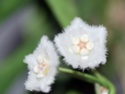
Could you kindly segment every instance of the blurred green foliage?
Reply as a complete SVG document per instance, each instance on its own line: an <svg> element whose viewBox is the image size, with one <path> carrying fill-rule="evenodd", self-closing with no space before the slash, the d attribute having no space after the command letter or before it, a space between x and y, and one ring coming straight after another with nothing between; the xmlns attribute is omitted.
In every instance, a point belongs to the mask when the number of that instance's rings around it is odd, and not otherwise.
<svg viewBox="0 0 125 94"><path fill-rule="evenodd" d="M15 11L23 5L26 5L24 4L28 3L29 0L0 0L0 24L1 22L1 21L6 19L10 14L11 16L11 13Z"/></svg>
<svg viewBox="0 0 125 94"><path fill-rule="evenodd" d="M78 91L72 90L70 91L69 91L65 94L82 94Z"/></svg>
<svg viewBox="0 0 125 94"><path fill-rule="evenodd" d="M25 41L21 44L20 45L20 46L15 49L13 53L8 56L0 67L0 93L4 92L6 89L6 88L15 77L19 75L19 73L23 71L26 66L25 65L23 62L24 56L32 52L33 50L37 45L37 43L38 43L41 36L46 34L47 35L52 38L54 35L55 31L52 25L50 25L50 23L48 19L48 17L45 11L43 10L42 9L40 13L37 12L39 11L33 13L32 15L29 19L30 21L28 22L26 26L29 27L25 29L24 36ZM31 18L33 20L30 20Z"/></svg>
<svg viewBox="0 0 125 94"><path fill-rule="evenodd" d="M78 11L74 3L76 3L72 1L74 0L46 0L46 1L53 13L57 21L58 21L62 28L67 26L68 24L69 26L70 21L73 20L74 17L79 16L78 13Z"/></svg>

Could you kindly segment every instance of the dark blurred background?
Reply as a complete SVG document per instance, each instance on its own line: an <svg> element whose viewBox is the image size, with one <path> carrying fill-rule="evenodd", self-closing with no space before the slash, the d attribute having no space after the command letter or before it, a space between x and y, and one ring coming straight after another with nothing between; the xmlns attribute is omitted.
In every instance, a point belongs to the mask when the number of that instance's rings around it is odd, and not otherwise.
<svg viewBox="0 0 125 94"><path fill-rule="evenodd" d="M125 73L124 75L125 67L125 0L0 0L0 94L43 94L36 92L30 92L24 89L24 83L27 78L27 73L28 71L26 66L23 62L24 56L32 52L35 47L36 47L39 40L42 35L48 35L50 39L53 39L55 34L59 33L65 26L67 26L74 17L80 17L89 24L93 24L97 25L102 24L107 28L108 32L108 44L107 42L108 54L107 61L106 65L101 66L96 69L109 79L115 86L118 94L125 94ZM52 91L48 94L95 94L95 89L93 84L79 80L68 75L63 73L59 73L55 82L52 86ZM61 66L66 66L62 64ZM84 72L88 72L87 70Z"/></svg>

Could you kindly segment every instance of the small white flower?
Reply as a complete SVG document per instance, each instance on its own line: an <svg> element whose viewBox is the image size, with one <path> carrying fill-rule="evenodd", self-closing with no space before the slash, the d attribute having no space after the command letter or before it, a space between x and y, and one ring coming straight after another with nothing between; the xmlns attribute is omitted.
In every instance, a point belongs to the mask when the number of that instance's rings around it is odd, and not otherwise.
<svg viewBox="0 0 125 94"><path fill-rule="evenodd" d="M58 49L61 55L64 56L64 59L68 65L72 65L73 68L80 68L84 70L86 68L94 68L98 66L100 64L104 64L106 61L106 40L107 32L105 28L106 27L100 26L91 26L86 23L79 18L75 18L71 23L70 26L69 26L65 28L63 33L60 34L55 37L55 42Z"/></svg>
<svg viewBox="0 0 125 94"><path fill-rule="evenodd" d="M41 39L41 40L38 46L35 51L31 54L25 57L24 61L27 65L28 63L29 74L28 72L29 76L28 74L28 79L25 84L26 89L32 91L39 91L46 92L46 93L50 91L51 87L50 85L53 83L57 72L57 69L56 69L59 64L58 57L53 44L52 45L52 41L51 43L46 36L43 36Z"/></svg>

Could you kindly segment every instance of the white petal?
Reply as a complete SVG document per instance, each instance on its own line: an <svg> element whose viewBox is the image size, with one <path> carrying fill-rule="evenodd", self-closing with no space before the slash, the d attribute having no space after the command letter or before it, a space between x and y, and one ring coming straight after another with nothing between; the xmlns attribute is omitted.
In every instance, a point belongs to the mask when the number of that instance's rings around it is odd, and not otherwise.
<svg viewBox="0 0 125 94"><path fill-rule="evenodd" d="M80 50L79 46L73 46L73 50L77 55L80 51Z"/></svg>
<svg viewBox="0 0 125 94"><path fill-rule="evenodd" d="M89 51L87 49L83 48L80 52L81 55L85 55L89 54Z"/></svg>
<svg viewBox="0 0 125 94"><path fill-rule="evenodd" d="M39 55L38 57L37 55L37 59L38 63L42 63L43 61L43 57Z"/></svg>
<svg viewBox="0 0 125 94"><path fill-rule="evenodd" d="M80 41L80 39L78 38L73 38L72 41L73 44L78 44Z"/></svg>
<svg viewBox="0 0 125 94"><path fill-rule="evenodd" d="M45 58L44 57L44 61L47 65L49 62L49 60Z"/></svg>
<svg viewBox="0 0 125 94"><path fill-rule="evenodd" d="M42 83L41 87L40 87L43 92L48 93L50 90L51 89L50 86L46 86L46 83L45 85L43 84Z"/></svg>
<svg viewBox="0 0 125 94"><path fill-rule="evenodd" d="M89 56L82 56L81 59L86 60L90 59L89 58Z"/></svg>
<svg viewBox="0 0 125 94"><path fill-rule="evenodd" d="M84 42L88 42L89 40L89 36L86 34L85 34L79 38Z"/></svg>
<svg viewBox="0 0 125 94"><path fill-rule="evenodd" d="M40 72L41 73L37 74L37 78L42 78L46 76L44 74Z"/></svg>
<svg viewBox="0 0 125 94"><path fill-rule="evenodd" d="M107 94L109 93L105 91L100 94Z"/></svg>
<svg viewBox="0 0 125 94"><path fill-rule="evenodd" d="M39 71L38 65L36 65L33 67L33 71L36 73L39 73L40 69Z"/></svg>
<svg viewBox="0 0 125 94"><path fill-rule="evenodd" d="M86 45L86 47L88 50L92 50L94 47L94 43L90 42L89 41Z"/></svg>
<svg viewBox="0 0 125 94"><path fill-rule="evenodd" d="M73 53L73 49L71 48L70 48L67 50L71 53Z"/></svg>

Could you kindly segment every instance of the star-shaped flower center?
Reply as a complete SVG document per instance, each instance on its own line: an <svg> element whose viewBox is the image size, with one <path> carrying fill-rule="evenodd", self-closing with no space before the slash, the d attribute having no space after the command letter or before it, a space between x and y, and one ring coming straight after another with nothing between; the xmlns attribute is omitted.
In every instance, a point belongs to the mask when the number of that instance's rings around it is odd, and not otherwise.
<svg viewBox="0 0 125 94"><path fill-rule="evenodd" d="M33 68L34 73L35 73L37 78L41 78L45 77L48 73L49 67L49 62L47 58L43 58L42 56L38 56L37 59L37 63Z"/></svg>
<svg viewBox="0 0 125 94"><path fill-rule="evenodd" d="M86 48L86 43L80 40L80 42L78 44L80 51L82 48Z"/></svg>
<svg viewBox="0 0 125 94"><path fill-rule="evenodd" d="M94 43L92 42L87 34L85 34L79 37L76 37L72 38L72 47L69 48L69 50L70 52L81 56L82 59L87 60L89 57L89 53L93 50L94 46Z"/></svg>

